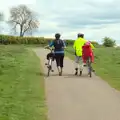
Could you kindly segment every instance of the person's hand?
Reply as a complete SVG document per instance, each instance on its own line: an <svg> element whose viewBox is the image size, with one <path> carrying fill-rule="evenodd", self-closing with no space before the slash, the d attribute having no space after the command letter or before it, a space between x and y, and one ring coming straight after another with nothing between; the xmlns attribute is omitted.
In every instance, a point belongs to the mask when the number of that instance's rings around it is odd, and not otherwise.
<svg viewBox="0 0 120 120"><path fill-rule="evenodd" d="M65 47L62 48L65 49L66 49L66 45Z"/></svg>
<svg viewBox="0 0 120 120"><path fill-rule="evenodd" d="M48 45L43 48L47 49L49 48L49 47Z"/></svg>

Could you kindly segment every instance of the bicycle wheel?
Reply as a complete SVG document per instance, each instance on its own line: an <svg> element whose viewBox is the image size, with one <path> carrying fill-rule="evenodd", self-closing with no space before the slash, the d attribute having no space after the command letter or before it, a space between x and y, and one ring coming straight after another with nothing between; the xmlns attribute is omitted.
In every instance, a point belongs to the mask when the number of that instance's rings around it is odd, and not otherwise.
<svg viewBox="0 0 120 120"><path fill-rule="evenodd" d="M91 78L92 76L92 72L91 61L89 57L87 62L88 66L88 73Z"/></svg>
<svg viewBox="0 0 120 120"><path fill-rule="evenodd" d="M48 64L48 74L47 74L49 77L51 69L52 59L50 57Z"/></svg>
<svg viewBox="0 0 120 120"><path fill-rule="evenodd" d="M49 77L50 73L50 68L48 66L48 74L47 74Z"/></svg>
<svg viewBox="0 0 120 120"><path fill-rule="evenodd" d="M91 67L89 67L89 76L92 77L92 74Z"/></svg>

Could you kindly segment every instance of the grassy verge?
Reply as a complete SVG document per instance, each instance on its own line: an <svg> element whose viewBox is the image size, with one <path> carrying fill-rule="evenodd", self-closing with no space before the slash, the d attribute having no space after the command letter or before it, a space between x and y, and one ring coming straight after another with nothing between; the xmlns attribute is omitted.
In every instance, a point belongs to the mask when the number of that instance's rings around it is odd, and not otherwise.
<svg viewBox="0 0 120 120"><path fill-rule="evenodd" d="M25 47L21 46L12 46L6 45L8 46L0 46L0 120L46 120L46 108L44 100L45 99L44 92L44 83L43 78L44 77L40 76L40 64L39 60L33 52L29 50L25 49Z"/></svg>
<svg viewBox="0 0 120 120"><path fill-rule="evenodd" d="M99 76L110 84L110 85L118 90L120 90L120 49L118 48L96 48L95 52L94 50L95 56L95 64L93 64L93 66L95 69L98 76ZM68 47L66 51L67 56L69 56L72 60L74 57L74 52L72 48L73 47Z"/></svg>

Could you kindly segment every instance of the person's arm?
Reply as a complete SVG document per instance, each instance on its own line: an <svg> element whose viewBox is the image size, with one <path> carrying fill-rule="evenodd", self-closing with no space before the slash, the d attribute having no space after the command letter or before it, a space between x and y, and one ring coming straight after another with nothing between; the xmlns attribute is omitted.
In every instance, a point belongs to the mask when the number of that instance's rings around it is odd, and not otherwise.
<svg viewBox="0 0 120 120"><path fill-rule="evenodd" d="M45 46L45 48L52 47L54 44L53 40L49 45Z"/></svg>
<svg viewBox="0 0 120 120"><path fill-rule="evenodd" d="M54 41L52 41L49 45L49 47L52 47L54 45Z"/></svg>
<svg viewBox="0 0 120 120"><path fill-rule="evenodd" d="M74 41L74 46L73 44L74 51L76 47L76 41Z"/></svg>
<svg viewBox="0 0 120 120"><path fill-rule="evenodd" d="M63 42L63 47L65 50L66 46L66 45L64 41Z"/></svg>

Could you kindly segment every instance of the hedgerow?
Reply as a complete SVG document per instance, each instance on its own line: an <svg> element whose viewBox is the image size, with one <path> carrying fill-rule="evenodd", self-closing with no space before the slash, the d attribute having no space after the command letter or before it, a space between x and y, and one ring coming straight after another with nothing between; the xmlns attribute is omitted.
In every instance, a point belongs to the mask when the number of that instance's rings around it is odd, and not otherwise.
<svg viewBox="0 0 120 120"><path fill-rule="evenodd" d="M39 37L26 37L12 36L4 35L0 35L0 44L35 44L46 45L53 40L55 40L53 38L49 38ZM74 40L64 40L67 46L72 46L74 44ZM96 42L92 41L93 45L100 45Z"/></svg>

